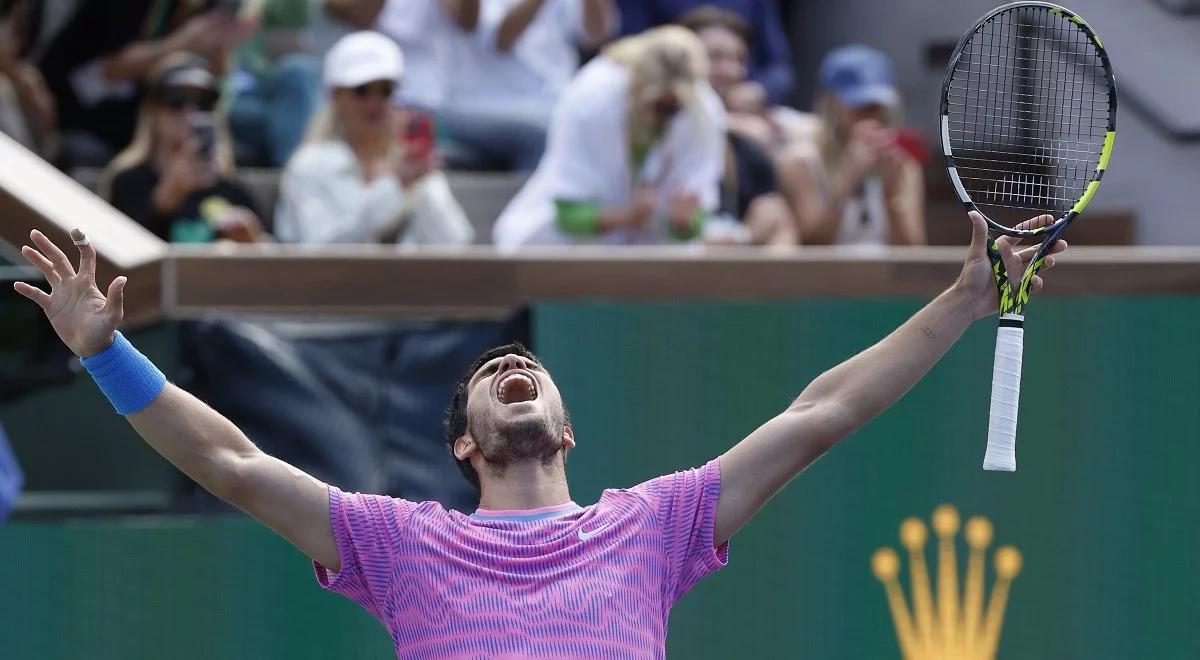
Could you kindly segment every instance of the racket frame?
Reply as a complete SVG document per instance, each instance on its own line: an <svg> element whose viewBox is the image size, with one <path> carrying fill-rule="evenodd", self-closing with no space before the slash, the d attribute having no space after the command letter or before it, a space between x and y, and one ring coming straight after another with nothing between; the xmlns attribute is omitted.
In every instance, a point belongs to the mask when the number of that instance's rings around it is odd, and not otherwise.
<svg viewBox="0 0 1200 660"><path fill-rule="evenodd" d="M943 156L952 185L966 210L978 212L985 220L989 229L987 250L999 294L1000 316L994 365L988 443L983 466L987 470L1015 471L1015 435L1020 385L1021 355L1023 346L1024 308L1029 300L1032 279L1043 266L1047 255L1069 224L1086 209L1098 189L1112 153L1116 132L1117 91L1111 63L1099 37L1086 21L1072 11L1050 2L1020 1L999 6L981 17L957 42L946 69L940 100L940 133ZM972 200L957 172L949 131L949 103L951 84L961 57L975 35L1001 14L1026 8L1043 9L1068 20L1084 33L1095 48L1103 67L1109 91L1108 126L1095 171L1073 206L1049 224L1031 229L1013 229L995 221ZM999 236L1040 239L1041 243L1014 292L996 242Z"/></svg>

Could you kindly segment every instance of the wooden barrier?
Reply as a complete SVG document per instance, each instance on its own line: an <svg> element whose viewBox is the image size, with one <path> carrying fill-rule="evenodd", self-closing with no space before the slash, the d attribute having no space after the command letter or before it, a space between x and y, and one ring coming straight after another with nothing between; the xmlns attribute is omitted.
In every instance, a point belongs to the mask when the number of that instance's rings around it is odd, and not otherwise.
<svg viewBox="0 0 1200 660"><path fill-rule="evenodd" d="M87 233L98 253L98 276L106 281L120 272L131 277L126 292L126 316L132 322L149 322L161 316L161 281L162 264L167 252L167 244L89 191L7 136L0 134L0 238L14 245L28 244L30 230L37 228L71 256L76 252L67 232L76 226Z"/></svg>
<svg viewBox="0 0 1200 660"><path fill-rule="evenodd" d="M486 246L402 250L392 246L168 245L6 136L0 137L0 238L17 245L25 242L30 229L39 229L70 253L74 250L66 233L76 225L88 233L100 256L100 278L105 281L119 273L130 277L126 300L128 322L135 325L169 317L192 317L215 311L258 314L395 317L413 315L455 317L489 316L533 301L553 299L660 300L770 300L813 297L930 297L950 284L959 271L964 247L880 248L814 247L789 248L611 247L539 248L509 254ZM1075 247L1055 271L1045 295L1200 294L1200 247Z"/></svg>
<svg viewBox="0 0 1200 660"><path fill-rule="evenodd" d="M228 245L214 248L173 246L165 262L164 311L170 316L187 317L215 310L255 314L400 316L409 315L473 316L494 313L537 300L586 299L637 301L658 300L774 300L790 298L932 296L952 283L961 267L964 247L878 248L793 248L778 250L743 248L594 247L566 249L532 249L509 255L491 248L429 249L405 253L383 246L321 247ZM1061 258L1043 295L1200 294L1200 248L1147 247L1119 248L1083 247Z"/></svg>

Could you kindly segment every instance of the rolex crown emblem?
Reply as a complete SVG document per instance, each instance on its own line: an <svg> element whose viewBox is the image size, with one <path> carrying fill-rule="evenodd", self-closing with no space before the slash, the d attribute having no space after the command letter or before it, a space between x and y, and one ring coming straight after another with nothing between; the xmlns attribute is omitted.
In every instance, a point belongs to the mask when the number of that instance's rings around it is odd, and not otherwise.
<svg viewBox="0 0 1200 660"><path fill-rule="evenodd" d="M959 512L951 505L943 504L934 511L931 520L933 530L937 537L937 589L935 598L925 557L925 547L929 534L925 522L915 516L904 520L899 529L900 542L908 552L911 583L911 609L899 582L900 556L890 547L879 548L871 558L871 569L884 587L902 655L907 660L991 660L996 654L1011 583L1021 569L1022 559L1020 552L1013 546L1001 546L994 551L995 581L985 607L984 588L986 551L993 538L992 524L980 515L967 520L963 532L969 549L965 581L960 589L956 550L956 537L960 528Z"/></svg>

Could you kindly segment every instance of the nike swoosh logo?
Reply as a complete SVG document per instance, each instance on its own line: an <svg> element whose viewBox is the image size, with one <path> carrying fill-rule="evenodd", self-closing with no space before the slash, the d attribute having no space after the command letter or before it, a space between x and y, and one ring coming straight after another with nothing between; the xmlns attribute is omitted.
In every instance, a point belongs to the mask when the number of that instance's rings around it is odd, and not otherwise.
<svg viewBox="0 0 1200 660"><path fill-rule="evenodd" d="M586 541L595 536L609 526L606 524L598 527L588 532L581 529L578 532L578 537L580 541Z"/></svg>

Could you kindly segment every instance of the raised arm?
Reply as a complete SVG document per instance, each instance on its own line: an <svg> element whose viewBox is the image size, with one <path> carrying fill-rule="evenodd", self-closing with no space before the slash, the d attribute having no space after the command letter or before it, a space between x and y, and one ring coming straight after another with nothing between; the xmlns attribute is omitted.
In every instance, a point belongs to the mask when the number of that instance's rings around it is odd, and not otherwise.
<svg viewBox="0 0 1200 660"><path fill-rule="evenodd" d="M926 374L972 322L997 310L997 292L986 251L987 229L982 217L972 213L973 237L966 262L957 282L884 339L815 379L784 412L769 420L720 457L721 489L714 535L716 546L725 542L781 488L827 450L893 404ZM1009 276L1018 282L1035 248L1015 253L1011 239L1001 238L998 242ZM1048 215L1028 221L1024 226L1039 226ZM1032 286L1034 291L1041 288L1042 280L1035 276ZM1052 252L1060 252L1067 247L1061 240ZM1053 266L1054 256L1048 256L1045 267Z"/></svg>
<svg viewBox="0 0 1200 660"><path fill-rule="evenodd" d="M495 44L498 51L503 53L511 50L517 41L536 16L544 4L544 0L523 0L510 8L500 23Z"/></svg>
<svg viewBox="0 0 1200 660"><path fill-rule="evenodd" d="M161 373L115 331L123 316L122 301L126 277L117 277L104 295L95 286L96 251L77 229L71 232L81 254L77 273L66 255L37 230L30 234L34 247L24 246L21 253L44 274L52 289L50 294L21 281L13 287L42 308L61 339L83 362L108 397L150 446L213 494L245 511L283 536L312 559L335 572L341 568L329 518L327 486L309 475L260 451L234 424L190 394L166 382Z"/></svg>

